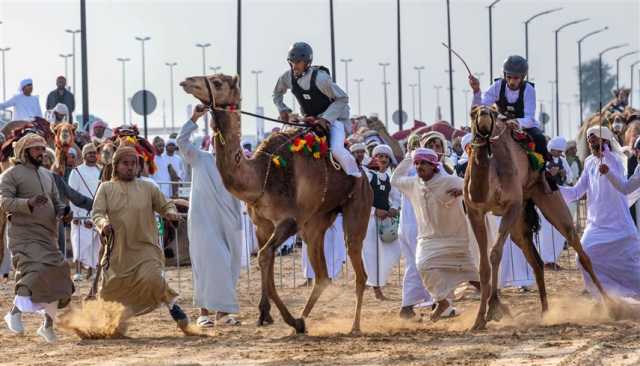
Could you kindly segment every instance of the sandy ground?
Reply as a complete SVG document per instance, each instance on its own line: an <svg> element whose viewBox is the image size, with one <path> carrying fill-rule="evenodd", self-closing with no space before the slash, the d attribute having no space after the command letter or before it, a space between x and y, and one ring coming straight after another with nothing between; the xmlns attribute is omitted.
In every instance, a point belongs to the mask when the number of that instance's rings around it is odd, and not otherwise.
<svg viewBox="0 0 640 366"><path fill-rule="evenodd" d="M363 336L349 336L354 306L353 271L349 272L349 280L343 275L324 293L307 322L308 335L292 335L292 329L285 325L275 307L271 310L276 324L258 329L255 324L259 294L259 275L254 257L249 280L245 269L239 284L242 326L236 327L220 327L209 331L207 337L186 337L177 329L164 308L130 321L128 339L91 341L81 340L72 333L58 329L59 341L54 345L46 345L35 333L41 319L34 314L25 315L26 336L18 337L10 334L3 324L0 330L0 365L80 365L103 364L126 365L255 365L386 365L390 364L417 365L640 365L640 328L636 322L608 320L591 302L581 295L582 279L569 254L564 252L561 263L566 269L558 272L546 272L551 304L550 313L541 319L538 292L521 293L515 289L503 290L503 301L509 305L513 318L490 324L487 331L476 333L466 331L473 321L478 301L470 291L457 305L462 315L433 324L428 319L428 311L424 311L422 320L402 321L397 316L401 295L397 268L385 292L392 300L384 302L377 301L370 290L366 291L363 315ZM294 288L293 257L287 256L276 262L276 284L282 297L295 315L300 313L311 288L301 287L300 270L296 275ZM190 268L170 268L167 273L170 284L182 294L181 303L195 320L196 312L191 306ZM12 296L12 283L0 285L0 310L3 314L9 309ZM74 297L73 304L77 306L87 292L90 283L83 281ZM300 265L298 248L295 265Z"/></svg>

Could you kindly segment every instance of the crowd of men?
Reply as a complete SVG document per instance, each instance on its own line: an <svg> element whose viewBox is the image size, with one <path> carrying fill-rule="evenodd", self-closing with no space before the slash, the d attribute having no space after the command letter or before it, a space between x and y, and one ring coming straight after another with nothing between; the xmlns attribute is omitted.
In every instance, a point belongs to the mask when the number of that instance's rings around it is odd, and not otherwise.
<svg viewBox="0 0 640 366"><path fill-rule="evenodd" d="M197 326L240 325L235 316L239 311L236 287L247 241L255 242L254 225L243 217L244 206L226 190L216 166L213 144L204 149L194 143L192 136L207 108L199 105L177 134L147 142L130 125L112 129L103 121L94 121L86 140L78 139L65 156L67 169L62 175L50 171L56 157L43 137L30 131L14 143L12 166L0 175L0 210L8 219L6 248L0 272L6 279L12 268L15 274L15 300L4 319L10 331L23 334L22 313L41 312L45 320L37 333L50 343L56 339L53 327L57 309L67 306L75 289L74 282L103 275L98 297L122 303L139 316L165 305L180 328L188 325L188 317L177 304L178 294L165 282L163 240L158 234L180 218L177 209L181 183L190 183L187 225L194 291L193 304L198 310ZM386 300L383 289L402 255L406 262L399 316L407 318L415 317L415 306L432 306L431 320L455 315L454 290L464 284L478 288L478 255L474 237L467 222L461 194L473 135L469 133L451 140L437 131L411 135L406 142L404 158L398 161L392 147L380 140L360 140L350 135L349 97L331 78L326 68L312 65L313 50L303 41L292 46L287 57L289 68L276 82L273 98L283 120L290 120L292 109L284 103L283 94L291 89L307 121L329 132L332 155L348 176L369 181L374 197L362 254L370 286L379 300ZM605 287L611 294L626 297L640 297L640 239L627 207L640 183L640 167L628 181L614 136L606 127L590 129L587 135L592 154L583 165L576 155L576 143L560 137L547 139L535 117L535 88L525 80L529 68L526 59L511 55L503 65L504 76L483 93L476 78L470 77L474 105L496 105L511 129L524 129L535 142L535 150L545 158L544 175L552 191L560 189L575 216L576 206L571 203L587 195L588 216L583 242ZM515 286L527 292L533 284L532 272L519 248L508 240L503 255L500 286ZM60 76L46 103L51 126L71 121L76 102ZM39 101L33 94L33 82L27 78L20 83L19 94L0 104L0 108L14 107L14 120L42 117ZM336 279L346 258L340 215L324 237L329 277ZM537 246L546 268L560 270L558 259L565 245L564 239L545 219ZM72 250L75 272L71 277L67 265L67 241ZM497 232L497 217L487 218L490 238ZM311 281L315 275L306 258L303 262L304 276ZM592 291L592 284L585 278L585 289ZM640 140L633 147L640 157Z"/></svg>

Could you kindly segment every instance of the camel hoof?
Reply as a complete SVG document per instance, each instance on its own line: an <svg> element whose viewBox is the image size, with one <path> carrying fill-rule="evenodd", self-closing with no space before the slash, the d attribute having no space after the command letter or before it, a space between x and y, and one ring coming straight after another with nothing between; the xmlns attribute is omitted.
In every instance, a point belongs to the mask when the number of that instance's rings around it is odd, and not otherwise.
<svg viewBox="0 0 640 366"><path fill-rule="evenodd" d="M476 320L476 321L472 327L471 327L470 331L474 332L487 330L486 329L486 321L484 320Z"/></svg>
<svg viewBox="0 0 640 366"><path fill-rule="evenodd" d="M297 335L298 334L303 334L306 332L306 328L304 319L302 318L297 318L299 319L295 319L294 324L295 324L294 327Z"/></svg>
<svg viewBox="0 0 640 366"><path fill-rule="evenodd" d="M358 336L358 337L362 335L362 331L358 328L354 328L350 331L350 335L353 336Z"/></svg>
<svg viewBox="0 0 640 366"><path fill-rule="evenodd" d="M262 326L266 326L270 325L274 323L273 319L269 313L265 314L267 315L260 315L260 316L256 323L258 327Z"/></svg>
<svg viewBox="0 0 640 366"><path fill-rule="evenodd" d="M490 307L487 316L487 321L494 321L499 322L504 317L504 313L501 305L499 303L498 305Z"/></svg>

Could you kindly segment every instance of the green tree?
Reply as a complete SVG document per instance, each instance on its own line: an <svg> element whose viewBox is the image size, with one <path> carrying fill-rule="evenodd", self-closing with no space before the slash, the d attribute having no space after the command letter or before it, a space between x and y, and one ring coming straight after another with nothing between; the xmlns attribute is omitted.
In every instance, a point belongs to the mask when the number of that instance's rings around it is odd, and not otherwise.
<svg viewBox="0 0 640 366"><path fill-rule="evenodd" d="M598 58L582 63L582 78L581 82L582 88L582 94L583 106L585 109L585 117L589 113L593 113L599 110L600 105L599 82L599 75L598 68L599 62ZM612 66L603 62L602 67L602 101L603 107L612 97L612 91L615 86L615 76L612 70Z"/></svg>

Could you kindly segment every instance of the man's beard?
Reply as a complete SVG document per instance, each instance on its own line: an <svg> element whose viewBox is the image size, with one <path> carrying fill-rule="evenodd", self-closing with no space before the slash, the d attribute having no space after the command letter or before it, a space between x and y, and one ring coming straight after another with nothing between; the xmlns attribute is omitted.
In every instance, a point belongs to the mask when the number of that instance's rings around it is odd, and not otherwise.
<svg viewBox="0 0 640 366"><path fill-rule="evenodd" d="M30 155L27 155L29 162L35 166L38 167L42 166L42 158L38 159L34 158Z"/></svg>

